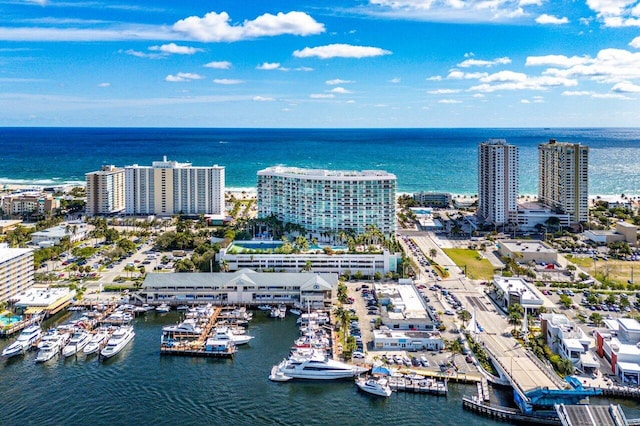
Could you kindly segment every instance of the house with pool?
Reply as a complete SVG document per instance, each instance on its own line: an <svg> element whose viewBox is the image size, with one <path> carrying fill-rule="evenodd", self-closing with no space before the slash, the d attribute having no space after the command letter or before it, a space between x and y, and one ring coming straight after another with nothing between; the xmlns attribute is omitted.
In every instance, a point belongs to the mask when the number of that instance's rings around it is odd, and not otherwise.
<svg viewBox="0 0 640 426"><path fill-rule="evenodd" d="M346 247L332 247L326 248L312 245L308 251L297 253L281 253L279 249L283 243L279 241L234 241L230 246L221 249L217 256L218 262L224 263L229 271L235 271L243 269L251 269L259 271L290 272L300 272L305 271L342 274L348 271L352 274L359 272L364 276L372 276L377 272L383 275L389 272L397 272L401 257L401 253L390 253L389 251L348 253Z"/></svg>

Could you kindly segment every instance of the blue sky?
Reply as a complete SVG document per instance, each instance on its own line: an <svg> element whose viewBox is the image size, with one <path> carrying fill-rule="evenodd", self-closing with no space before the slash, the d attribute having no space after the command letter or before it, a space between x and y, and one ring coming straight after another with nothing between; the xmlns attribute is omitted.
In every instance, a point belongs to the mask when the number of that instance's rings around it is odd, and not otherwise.
<svg viewBox="0 0 640 426"><path fill-rule="evenodd" d="M580 127L639 126L640 116L640 0L426 0L200 1L0 0L0 126L334 127Z"/></svg>

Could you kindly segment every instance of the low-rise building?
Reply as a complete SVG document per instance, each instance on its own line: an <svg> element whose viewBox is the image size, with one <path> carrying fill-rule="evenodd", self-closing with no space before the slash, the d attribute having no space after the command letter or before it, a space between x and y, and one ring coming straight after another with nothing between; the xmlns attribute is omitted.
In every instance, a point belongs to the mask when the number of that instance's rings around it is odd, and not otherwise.
<svg viewBox="0 0 640 426"><path fill-rule="evenodd" d="M575 365L580 364L583 357L588 351L591 340L575 322L568 319L565 315L557 314L541 314L541 331L546 338L547 344L553 352L569 360ZM582 365L582 367L594 367L591 365Z"/></svg>
<svg viewBox="0 0 640 426"><path fill-rule="evenodd" d="M632 224L622 221L618 221L615 226L615 230L588 230L584 231L584 236L591 241L602 244L607 244L618 241L624 241L632 245L637 245L637 237L638 227Z"/></svg>
<svg viewBox="0 0 640 426"><path fill-rule="evenodd" d="M219 262L224 262L229 271L234 271L247 268L262 271L295 272L309 271L327 273L331 272L341 274L348 271L352 274L359 272L364 276L372 276L377 272L384 274L397 271L397 266L400 259L400 254L393 254L386 251L379 253L360 253L352 254L337 250L330 255L321 250L314 250L309 252L284 254L260 249L245 249L249 247L261 247L259 242L237 242L221 251L217 256ZM277 247L280 242L264 242L262 246L267 247ZM243 244L241 249L236 248ZM253 244L248 247L247 243Z"/></svg>
<svg viewBox="0 0 640 426"><path fill-rule="evenodd" d="M523 263L533 262L536 263L550 263L559 264L559 257L558 253L555 249L540 241L534 240L501 240L498 244L499 253L504 257L513 258L516 262Z"/></svg>
<svg viewBox="0 0 640 426"><path fill-rule="evenodd" d="M604 321L606 328L595 331L596 349L599 356L604 358L611 363L611 369L614 373L624 383L629 383L636 384L640 383L640 324L637 320L630 318L620 318Z"/></svg>
<svg viewBox="0 0 640 426"><path fill-rule="evenodd" d="M260 273L252 270L244 269L233 273L194 273L190 274L172 273L151 273L147 274L139 294L147 303L189 304L200 303L256 305L267 304L278 304L310 306L312 308L321 308L330 306L333 291L338 282L338 275L334 273Z"/></svg>
<svg viewBox="0 0 640 426"><path fill-rule="evenodd" d="M2 198L1 203L2 208L6 214L23 216L30 215L50 215L54 213L56 209L60 209L60 200L52 195L41 192L22 192L8 195Z"/></svg>
<svg viewBox="0 0 640 426"><path fill-rule="evenodd" d="M429 207L449 207L452 203L452 194L443 192L429 192L421 191L413 194L413 198L419 205Z"/></svg>
<svg viewBox="0 0 640 426"><path fill-rule="evenodd" d="M378 302L387 309L382 309L381 316L382 324L392 330L423 330L432 331L436 329L436 322L430 310L428 310L426 304L416 288L413 284L391 284L381 283L374 286Z"/></svg>
<svg viewBox="0 0 640 426"><path fill-rule="evenodd" d="M437 331L420 331L398 330L392 330L386 328L378 330L374 330L374 350L403 350L412 351L427 350L438 351L444 348L444 343L441 334Z"/></svg>
<svg viewBox="0 0 640 426"><path fill-rule="evenodd" d="M517 224L519 229L525 231L530 231L535 230L537 226L547 226L547 221L551 218L557 218L561 227L568 228L571 224L571 216L568 214L556 211L541 203L535 202L526 202L524 203L519 203L517 209Z"/></svg>
<svg viewBox="0 0 640 426"><path fill-rule="evenodd" d="M501 277L495 276L493 282L496 288L495 292L498 300L502 307L507 308L516 303L527 309L539 309L543 304L543 298L538 292L534 285L519 277Z"/></svg>
<svg viewBox="0 0 640 426"><path fill-rule="evenodd" d="M77 292L66 287L51 288L43 287L33 287L16 296L14 301L16 310L28 315L43 314L46 316L53 315L70 305L73 298Z"/></svg>
<svg viewBox="0 0 640 426"><path fill-rule="evenodd" d="M0 234L4 234L11 230L15 229L18 225L22 223L22 220L0 220Z"/></svg>
<svg viewBox="0 0 640 426"><path fill-rule="evenodd" d="M9 248L7 244L0 244L0 302L12 301L18 294L25 291L34 284L34 280L33 253L33 249L15 248Z"/></svg>
<svg viewBox="0 0 640 426"><path fill-rule="evenodd" d="M63 238L68 237L71 243L81 241L87 238L88 230L86 223L78 221L66 223L40 231L37 231L31 234L32 243L38 245L42 243L52 242L57 245L61 242Z"/></svg>

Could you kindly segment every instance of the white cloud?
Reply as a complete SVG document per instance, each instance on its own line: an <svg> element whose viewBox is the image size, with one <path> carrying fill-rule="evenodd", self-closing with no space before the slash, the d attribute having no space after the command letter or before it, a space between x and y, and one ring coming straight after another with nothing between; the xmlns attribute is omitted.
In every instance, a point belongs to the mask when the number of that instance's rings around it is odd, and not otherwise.
<svg viewBox="0 0 640 426"><path fill-rule="evenodd" d="M164 27L147 25L133 24L131 25L123 25L98 29L94 28L71 28L49 27L0 27L0 40L9 41L93 41L150 40L164 40L181 38L180 35L176 34Z"/></svg>
<svg viewBox="0 0 640 426"><path fill-rule="evenodd" d="M564 96L587 96L592 98L601 99L611 99L630 100L631 98L619 93L598 93L590 91L566 91L561 94Z"/></svg>
<svg viewBox="0 0 640 426"><path fill-rule="evenodd" d="M496 73L485 76L479 79L480 81L485 83L498 82L525 82L528 78L527 74L510 71L501 71Z"/></svg>
<svg viewBox="0 0 640 426"><path fill-rule="evenodd" d="M428 81L440 81L442 80L442 76L432 76L425 79Z"/></svg>
<svg viewBox="0 0 640 426"><path fill-rule="evenodd" d="M458 104L462 103L462 101L453 99L442 99L438 101L438 103L443 104Z"/></svg>
<svg viewBox="0 0 640 426"><path fill-rule="evenodd" d="M251 99L254 101L259 102L270 102L275 100L275 99L271 97L255 96Z"/></svg>
<svg viewBox="0 0 640 426"><path fill-rule="evenodd" d="M636 27L640 26L640 6L636 0L587 0L586 3L588 7L596 13L598 18L607 26L612 27Z"/></svg>
<svg viewBox="0 0 640 426"><path fill-rule="evenodd" d="M307 47L301 50L297 50L293 52L293 56L301 58L312 57L317 57L321 59L326 59L338 57L345 58L358 58L382 56L391 54L392 52L377 47L359 46L344 44L333 44L329 45L321 46L311 48Z"/></svg>
<svg viewBox="0 0 640 426"><path fill-rule="evenodd" d="M462 68L466 68L474 66L487 67L491 67L495 65L507 64L511 64L511 59L507 57L500 57L502 58L497 58L493 60L488 60L468 59L456 65Z"/></svg>
<svg viewBox="0 0 640 426"><path fill-rule="evenodd" d="M167 54L192 55L198 52L202 52L204 50L200 48L196 48L188 46L184 46L178 45L174 43L165 44L160 46L152 46L148 49L152 51L157 51Z"/></svg>
<svg viewBox="0 0 640 426"><path fill-rule="evenodd" d="M117 52L122 53L123 53L128 55L141 58L158 59L162 59L166 57L166 55L159 53L150 53L138 51L132 49L128 49L126 50L120 50Z"/></svg>
<svg viewBox="0 0 640 426"><path fill-rule="evenodd" d="M111 83L105 82L101 83L100 84L99 82L98 87L102 88L106 88L111 86Z"/></svg>
<svg viewBox="0 0 640 426"><path fill-rule="evenodd" d="M523 99L519 102L525 104L530 104L531 102L527 99Z"/></svg>
<svg viewBox="0 0 640 426"><path fill-rule="evenodd" d="M188 73L180 72L175 75L168 75L165 77L165 81L170 82L185 82L193 80L203 79L204 77L198 74L192 73Z"/></svg>
<svg viewBox="0 0 640 426"><path fill-rule="evenodd" d="M353 81L348 80L336 79L331 79L333 80L329 80L325 81L325 84L330 85L335 85L352 83Z"/></svg>
<svg viewBox="0 0 640 426"><path fill-rule="evenodd" d="M640 86L634 84L630 82L621 82L614 85L611 90L614 92L621 93L640 93Z"/></svg>
<svg viewBox="0 0 640 426"><path fill-rule="evenodd" d="M394 18L406 18L427 20L441 22L493 22L510 20L524 16L526 7L538 6L543 2L539 0L368 0L373 9L369 12L375 16L388 16Z"/></svg>
<svg viewBox="0 0 640 426"><path fill-rule="evenodd" d="M635 48L640 49L640 36L639 36L635 38L629 43L630 46Z"/></svg>
<svg viewBox="0 0 640 426"><path fill-rule="evenodd" d="M482 98L486 97L485 95L480 93L477 93L472 95L473 98Z"/></svg>
<svg viewBox="0 0 640 426"><path fill-rule="evenodd" d="M235 85L244 83L244 81L243 80L235 79L215 79L212 81L216 84L225 85Z"/></svg>
<svg viewBox="0 0 640 426"><path fill-rule="evenodd" d="M489 75L480 80L483 84L473 86L467 90L488 93L509 90L547 90L548 88L561 86L568 87L576 86L578 83L576 80L562 77L538 76L528 76L525 74L508 71L504 71Z"/></svg>
<svg viewBox="0 0 640 426"><path fill-rule="evenodd" d="M279 63L272 63L264 62L264 63L256 67L257 70L274 70L279 69L281 64Z"/></svg>
<svg viewBox="0 0 640 426"><path fill-rule="evenodd" d="M487 76L489 74L485 72L479 73L481 72L471 73L466 73L456 69L450 71L446 78L449 79L479 79Z"/></svg>
<svg viewBox="0 0 640 426"><path fill-rule="evenodd" d="M574 57L569 57L562 55L548 55L544 56L537 56L527 57L525 65L528 66L552 66L569 67L582 64L588 63L593 60L586 56L582 57L572 56Z"/></svg>
<svg viewBox="0 0 640 426"><path fill-rule="evenodd" d="M564 96L588 96L592 94L592 92L586 91L566 91L562 92L563 97Z"/></svg>
<svg viewBox="0 0 640 426"><path fill-rule="evenodd" d="M354 100L349 100L345 102L348 104L354 104L357 102Z"/></svg>
<svg viewBox="0 0 640 426"><path fill-rule="evenodd" d="M240 25L229 25L230 17L227 12L209 12L204 17L192 16L178 21L172 26L175 31L185 34L194 39L205 42L232 42L247 39L271 36L276 36L286 34L304 36L323 33L325 30L324 25L317 22L310 16L303 12L292 11L287 13L280 12L276 15L266 13L251 21L246 20Z"/></svg>
<svg viewBox="0 0 640 426"><path fill-rule="evenodd" d="M348 94L352 93L352 92L342 87L336 87L329 91L332 93L344 94Z"/></svg>
<svg viewBox="0 0 640 426"><path fill-rule="evenodd" d="M390 83L397 84L401 82L401 79L397 77L390 79L389 81Z"/></svg>
<svg viewBox="0 0 640 426"><path fill-rule="evenodd" d="M310 72L314 70L314 69L310 67L306 67L302 66L304 67L299 67L294 69L295 71Z"/></svg>
<svg viewBox="0 0 640 426"><path fill-rule="evenodd" d="M608 48L599 51L595 58L589 58L582 63L564 69L550 68L544 71L543 74L557 77L568 78L587 78L596 81L606 83L614 83L633 80L640 79L640 52L631 52L621 49Z"/></svg>
<svg viewBox="0 0 640 426"><path fill-rule="evenodd" d="M47 2L47 0L27 0L28 2L37 4L43 6L45 6Z"/></svg>
<svg viewBox="0 0 640 426"><path fill-rule="evenodd" d="M535 19L536 22L540 24L558 25L570 23L567 17L564 17L560 18L550 15L546 14L542 14Z"/></svg>
<svg viewBox="0 0 640 426"><path fill-rule="evenodd" d="M451 94L458 93L461 91L458 89L436 89L438 90L433 90L426 92L429 94L437 95L444 94Z"/></svg>
<svg viewBox="0 0 640 426"><path fill-rule="evenodd" d="M331 94L312 94L311 93L310 98L315 99L330 99L335 97L335 95Z"/></svg>
<svg viewBox="0 0 640 426"><path fill-rule="evenodd" d="M225 69L230 69L232 65L229 61L214 61L208 63L204 65L204 67L216 69L222 69L227 70Z"/></svg>

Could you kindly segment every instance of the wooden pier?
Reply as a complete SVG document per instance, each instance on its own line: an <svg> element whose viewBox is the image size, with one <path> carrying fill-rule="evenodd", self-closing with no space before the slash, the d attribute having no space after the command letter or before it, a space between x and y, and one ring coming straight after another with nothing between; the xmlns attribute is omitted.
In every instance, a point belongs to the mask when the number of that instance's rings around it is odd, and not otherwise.
<svg viewBox="0 0 640 426"><path fill-rule="evenodd" d="M447 395L448 389L446 381L444 382L439 382L432 379L423 378L421 379L414 379L407 377L401 377L389 376L389 385L392 390L397 391L405 391L419 393L426 393L440 395Z"/></svg>
<svg viewBox="0 0 640 426"><path fill-rule="evenodd" d="M228 358L233 356L237 350L234 345L223 350L207 350L206 346L206 342L210 334L212 329L216 326L222 307L218 306L214 311L198 336L186 334L181 334L173 337L184 337L189 340L175 342L168 344L161 344L160 353L162 355L192 356L197 357L219 357Z"/></svg>

